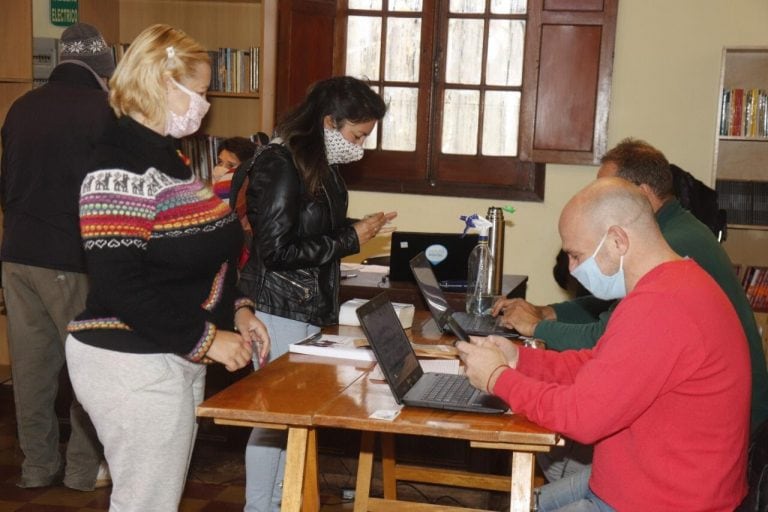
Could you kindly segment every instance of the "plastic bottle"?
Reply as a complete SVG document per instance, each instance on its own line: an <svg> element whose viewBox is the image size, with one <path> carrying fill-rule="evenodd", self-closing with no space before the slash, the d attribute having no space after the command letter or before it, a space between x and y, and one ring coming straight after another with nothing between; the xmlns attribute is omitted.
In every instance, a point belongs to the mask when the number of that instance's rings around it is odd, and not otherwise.
<svg viewBox="0 0 768 512"><path fill-rule="evenodd" d="M478 243L471 252L468 259L468 274L466 304L467 313L473 315L489 315L494 301L493 284L492 280L493 276L494 260L489 247L488 233L492 225L488 220L480 216L472 216L471 220L472 226L478 229L479 233Z"/></svg>

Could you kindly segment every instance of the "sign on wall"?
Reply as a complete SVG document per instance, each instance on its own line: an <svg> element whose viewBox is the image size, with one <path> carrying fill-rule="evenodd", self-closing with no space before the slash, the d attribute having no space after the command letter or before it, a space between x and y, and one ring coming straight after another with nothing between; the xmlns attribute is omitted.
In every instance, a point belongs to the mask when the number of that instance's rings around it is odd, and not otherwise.
<svg viewBox="0 0 768 512"><path fill-rule="evenodd" d="M50 20L53 25L66 27L78 22L78 0L50 0Z"/></svg>

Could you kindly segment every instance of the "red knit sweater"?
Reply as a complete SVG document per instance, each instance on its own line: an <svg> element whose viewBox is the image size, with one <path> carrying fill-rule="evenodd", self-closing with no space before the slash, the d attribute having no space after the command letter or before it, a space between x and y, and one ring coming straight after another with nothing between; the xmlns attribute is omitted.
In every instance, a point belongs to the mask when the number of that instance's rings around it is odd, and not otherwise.
<svg viewBox="0 0 768 512"><path fill-rule="evenodd" d="M516 370L503 371L493 391L508 402L512 409L533 421L583 443L596 444L590 486L595 494L619 511L732 511L746 495L746 453L749 431L750 365L743 329L730 303L717 284L690 259L660 265L644 276L614 312L603 335L593 350L560 352L522 349Z"/></svg>

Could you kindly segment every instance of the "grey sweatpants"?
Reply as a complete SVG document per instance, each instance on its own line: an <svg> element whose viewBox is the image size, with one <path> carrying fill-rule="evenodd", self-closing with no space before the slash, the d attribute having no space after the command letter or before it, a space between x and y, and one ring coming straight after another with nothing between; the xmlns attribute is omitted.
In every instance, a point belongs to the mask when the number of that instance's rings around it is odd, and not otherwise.
<svg viewBox="0 0 768 512"><path fill-rule="evenodd" d="M96 428L99 438L103 444L113 483L110 512L177 512L184 487L197 429L194 409L203 400L205 366L193 363L173 354L136 354L117 352L86 345L70 335L66 342L66 355L73 386Z"/></svg>

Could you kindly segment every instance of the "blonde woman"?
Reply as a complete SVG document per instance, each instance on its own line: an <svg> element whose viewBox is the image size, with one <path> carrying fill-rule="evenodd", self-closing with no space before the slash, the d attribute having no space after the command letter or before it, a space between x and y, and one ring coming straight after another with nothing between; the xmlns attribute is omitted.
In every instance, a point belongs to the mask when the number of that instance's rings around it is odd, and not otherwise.
<svg viewBox="0 0 768 512"><path fill-rule="evenodd" d="M237 259L243 238L238 217L203 183L196 179L176 147L175 139L196 132L209 107L205 97L212 71L205 50L185 33L166 25L153 25L138 35L117 67L110 84L110 104L119 119L94 152L94 160L80 190L80 222L91 286L85 310L70 323L66 351L72 382L102 441L113 481L110 511L177 511L196 434L195 407L202 400L206 362L219 362L232 372L251 362L256 347L263 358L270 348L266 327L254 315L251 301L239 296L235 289Z"/></svg>

